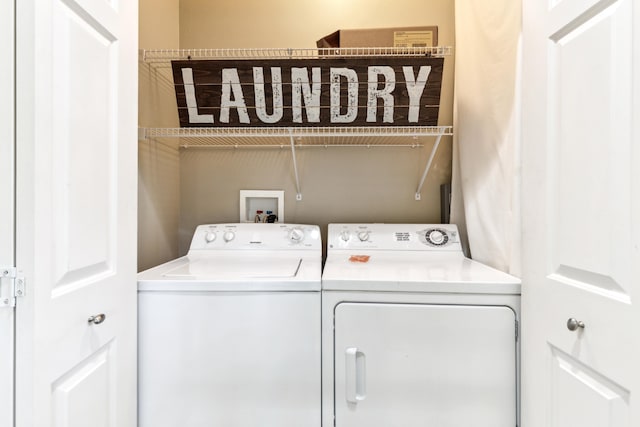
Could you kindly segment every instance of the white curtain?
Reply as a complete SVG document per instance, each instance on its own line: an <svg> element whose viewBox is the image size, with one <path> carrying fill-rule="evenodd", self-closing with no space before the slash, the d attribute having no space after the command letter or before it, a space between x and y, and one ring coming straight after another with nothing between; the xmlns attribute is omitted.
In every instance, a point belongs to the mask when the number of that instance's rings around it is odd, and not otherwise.
<svg viewBox="0 0 640 427"><path fill-rule="evenodd" d="M519 152L519 66L521 23L521 2L517 0L456 0L455 7L456 42L455 53L454 141L451 222L459 225L463 236L468 242L468 250L472 258L501 270L520 275Z"/></svg>

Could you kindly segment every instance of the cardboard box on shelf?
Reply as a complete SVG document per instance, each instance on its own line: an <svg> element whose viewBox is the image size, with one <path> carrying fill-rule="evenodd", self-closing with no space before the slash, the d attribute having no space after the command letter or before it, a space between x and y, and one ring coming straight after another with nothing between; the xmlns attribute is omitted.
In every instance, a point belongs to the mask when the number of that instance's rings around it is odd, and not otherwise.
<svg viewBox="0 0 640 427"><path fill-rule="evenodd" d="M414 27L400 27L368 29L342 29L323 37L316 42L318 48L370 47L395 47L399 48L408 47L429 47L438 46L438 26L416 26Z"/></svg>

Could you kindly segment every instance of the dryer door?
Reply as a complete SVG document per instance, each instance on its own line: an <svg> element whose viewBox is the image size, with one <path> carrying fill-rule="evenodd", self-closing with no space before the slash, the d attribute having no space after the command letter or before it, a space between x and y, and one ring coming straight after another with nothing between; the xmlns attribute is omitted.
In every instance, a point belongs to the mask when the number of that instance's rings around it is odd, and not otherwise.
<svg viewBox="0 0 640 427"><path fill-rule="evenodd" d="M462 427L512 427L517 424L517 407L515 314L509 307L448 305L363 303L342 303L335 309L335 414L337 427L439 426Z"/></svg>

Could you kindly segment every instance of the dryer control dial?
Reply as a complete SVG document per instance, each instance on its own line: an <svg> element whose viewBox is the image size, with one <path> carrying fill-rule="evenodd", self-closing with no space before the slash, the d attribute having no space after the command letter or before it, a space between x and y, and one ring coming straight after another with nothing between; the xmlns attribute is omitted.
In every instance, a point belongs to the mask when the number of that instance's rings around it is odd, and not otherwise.
<svg viewBox="0 0 640 427"><path fill-rule="evenodd" d="M217 237L215 233L211 231L207 231L204 237L205 241L208 243L210 243L216 240L216 236Z"/></svg>
<svg viewBox="0 0 640 427"><path fill-rule="evenodd" d="M223 238L225 242L229 242L235 239L235 233L234 231L228 230L223 234Z"/></svg>
<svg viewBox="0 0 640 427"><path fill-rule="evenodd" d="M348 230L344 230L340 232L340 238L343 242L347 242L350 240L351 236L350 232Z"/></svg>
<svg viewBox="0 0 640 427"><path fill-rule="evenodd" d="M427 243L436 246L442 246L448 243L449 237L446 231L441 229L430 229L426 231L425 236Z"/></svg>
<svg viewBox="0 0 640 427"><path fill-rule="evenodd" d="M295 243L299 243L303 241L305 236L304 230L298 227L294 227L289 233L289 239L290 241Z"/></svg>

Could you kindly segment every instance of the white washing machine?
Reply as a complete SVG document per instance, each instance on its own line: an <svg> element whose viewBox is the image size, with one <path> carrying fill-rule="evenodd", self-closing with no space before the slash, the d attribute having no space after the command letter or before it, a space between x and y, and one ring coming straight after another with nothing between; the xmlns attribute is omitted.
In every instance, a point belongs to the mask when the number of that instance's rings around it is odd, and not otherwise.
<svg viewBox="0 0 640 427"><path fill-rule="evenodd" d="M281 427L320 426L321 408L321 307L321 237L317 225L247 224L198 225L187 255L139 274L139 427Z"/></svg>
<svg viewBox="0 0 640 427"><path fill-rule="evenodd" d="M519 360L518 325L520 306L520 280L463 256L456 225L358 224L329 224L327 258L323 272L322 308L323 417L323 427L416 427L421 426L456 427L513 427L518 425L518 384Z"/></svg>

